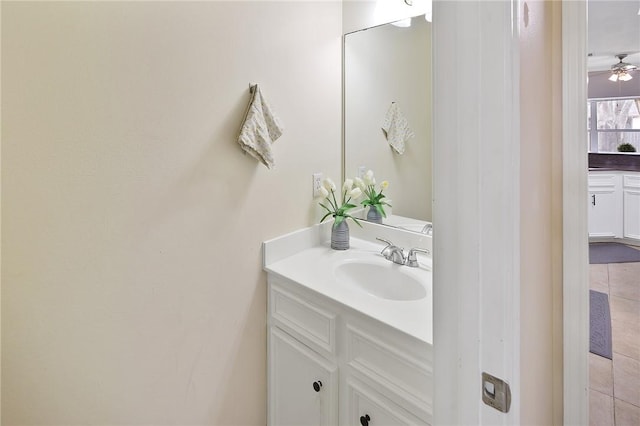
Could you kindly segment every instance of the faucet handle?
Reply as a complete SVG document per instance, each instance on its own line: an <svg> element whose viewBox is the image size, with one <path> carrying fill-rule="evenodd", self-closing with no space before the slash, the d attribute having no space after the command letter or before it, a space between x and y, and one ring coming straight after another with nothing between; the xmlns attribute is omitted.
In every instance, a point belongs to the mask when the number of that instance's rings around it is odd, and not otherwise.
<svg viewBox="0 0 640 426"><path fill-rule="evenodd" d="M391 260L393 255L392 250L392 248L395 248L395 246L391 241L378 237L376 237L376 239L383 242L387 244L387 246L386 246L382 249L381 254L384 257L388 260Z"/></svg>
<svg viewBox="0 0 640 426"><path fill-rule="evenodd" d="M418 252L430 255L431 254L430 250L426 249L418 248L411 248L407 256L406 265L412 267L419 267L419 264L417 260L416 252Z"/></svg>

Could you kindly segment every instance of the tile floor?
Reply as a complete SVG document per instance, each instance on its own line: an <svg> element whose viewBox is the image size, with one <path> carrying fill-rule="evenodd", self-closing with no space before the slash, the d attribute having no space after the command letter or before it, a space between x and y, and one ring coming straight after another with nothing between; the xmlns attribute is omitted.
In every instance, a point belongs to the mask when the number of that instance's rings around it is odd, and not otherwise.
<svg viewBox="0 0 640 426"><path fill-rule="evenodd" d="M608 359L589 353L590 383L590 426L640 426L640 263L614 263L610 264L590 264L590 288L608 294L611 309L613 360Z"/></svg>

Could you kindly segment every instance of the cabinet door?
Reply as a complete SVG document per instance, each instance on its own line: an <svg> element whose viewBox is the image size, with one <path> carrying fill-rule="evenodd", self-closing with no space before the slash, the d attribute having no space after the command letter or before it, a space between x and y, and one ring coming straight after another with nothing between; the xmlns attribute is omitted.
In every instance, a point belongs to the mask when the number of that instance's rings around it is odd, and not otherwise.
<svg viewBox="0 0 640 426"><path fill-rule="evenodd" d="M640 240L640 188L625 188L623 194L624 214L623 212L624 222L624 237L634 239Z"/></svg>
<svg viewBox="0 0 640 426"><path fill-rule="evenodd" d="M423 419L421 419L408 411L398 406L385 397L375 391L354 378L350 377L347 381L347 414L346 425L353 426L391 426L414 425L430 425Z"/></svg>
<svg viewBox="0 0 640 426"><path fill-rule="evenodd" d="M270 426L337 425L337 398L338 394L337 375L337 367L280 329L272 326L269 335L269 396L269 422Z"/></svg>
<svg viewBox="0 0 640 426"><path fill-rule="evenodd" d="M589 214L588 218L589 228L589 237L622 237L622 216L620 211L617 191L603 188L596 190L589 190Z"/></svg>

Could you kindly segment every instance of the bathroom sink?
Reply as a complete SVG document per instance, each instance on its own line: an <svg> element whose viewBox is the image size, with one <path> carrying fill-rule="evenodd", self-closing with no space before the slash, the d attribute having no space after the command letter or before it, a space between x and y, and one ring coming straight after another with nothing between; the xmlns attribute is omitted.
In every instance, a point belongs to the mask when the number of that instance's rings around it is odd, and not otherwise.
<svg viewBox="0 0 640 426"><path fill-rule="evenodd" d="M398 265L388 261L345 260L334 269L335 278L341 283L357 287L372 295L383 299L399 301L409 301L423 299L427 294L425 287L418 278L413 275L408 266Z"/></svg>

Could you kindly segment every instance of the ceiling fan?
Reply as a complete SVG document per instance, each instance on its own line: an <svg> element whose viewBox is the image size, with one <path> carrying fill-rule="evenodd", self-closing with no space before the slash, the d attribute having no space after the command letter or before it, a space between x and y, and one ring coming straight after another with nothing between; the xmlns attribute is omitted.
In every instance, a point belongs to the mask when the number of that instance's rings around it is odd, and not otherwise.
<svg viewBox="0 0 640 426"><path fill-rule="evenodd" d="M611 74L609 80L613 82L620 81L630 81L633 77L630 73L631 71L635 71L639 68L635 65L623 62L623 61L627 56L627 54L619 54L615 56L619 59L619 62L613 65L610 70Z"/></svg>

